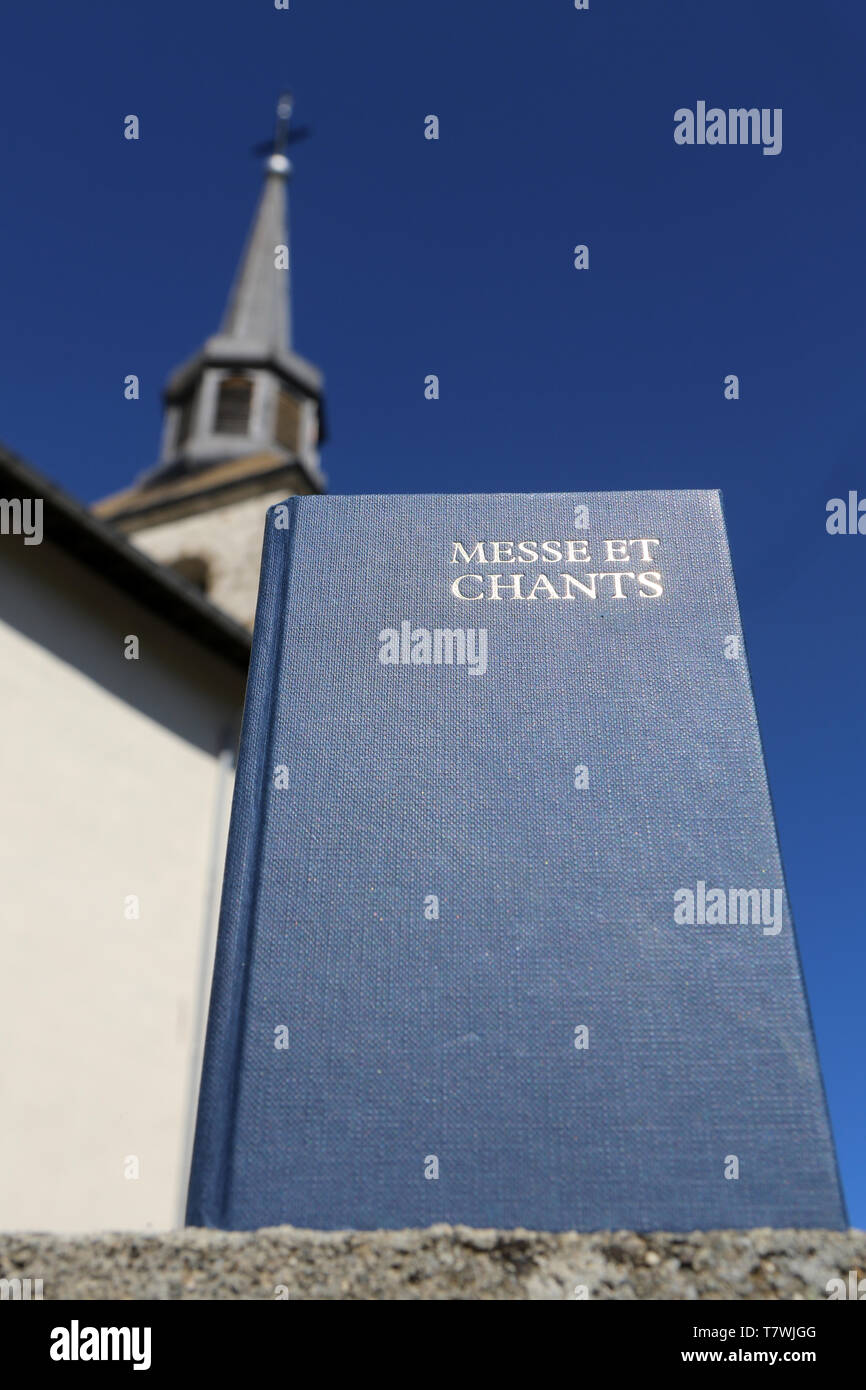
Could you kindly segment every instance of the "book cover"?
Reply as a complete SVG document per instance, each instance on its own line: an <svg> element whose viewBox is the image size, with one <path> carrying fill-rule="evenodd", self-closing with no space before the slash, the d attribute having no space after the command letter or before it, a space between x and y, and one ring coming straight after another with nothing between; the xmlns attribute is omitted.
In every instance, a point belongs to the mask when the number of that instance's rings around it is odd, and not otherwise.
<svg viewBox="0 0 866 1390"><path fill-rule="evenodd" d="M845 1210L771 808L719 495L711 490L619 493L295 497L269 511L231 827L187 1214L189 1224L225 1227L400 1228L442 1222L558 1230L845 1226Z"/></svg>

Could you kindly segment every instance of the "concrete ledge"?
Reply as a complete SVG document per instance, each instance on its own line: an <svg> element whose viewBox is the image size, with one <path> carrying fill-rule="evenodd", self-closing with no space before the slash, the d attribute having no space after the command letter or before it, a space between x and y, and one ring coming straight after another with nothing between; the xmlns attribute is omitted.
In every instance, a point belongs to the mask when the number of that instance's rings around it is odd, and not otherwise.
<svg viewBox="0 0 866 1390"><path fill-rule="evenodd" d="M688 1234L609 1232L587 1234L486 1230L440 1225L419 1231L323 1232L283 1227L242 1234L191 1228L162 1234L109 1233L87 1236L0 1233L0 1280L41 1279L43 1299L130 1300L293 1299L334 1300L465 1300L653 1299L827 1300L827 1280L866 1276L866 1232L783 1230L721 1231ZM19 1285L0 1286L2 1297L19 1297Z"/></svg>

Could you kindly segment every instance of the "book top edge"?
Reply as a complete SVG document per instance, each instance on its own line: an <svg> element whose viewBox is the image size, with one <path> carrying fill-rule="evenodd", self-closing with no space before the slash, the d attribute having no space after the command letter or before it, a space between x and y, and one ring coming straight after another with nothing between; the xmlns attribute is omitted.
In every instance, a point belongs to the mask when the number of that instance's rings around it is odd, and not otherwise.
<svg viewBox="0 0 866 1390"><path fill-rule="evenodd" d="M722 491L718 488L658 488L654 489L614 489L583 491L579 490L498 492L439 492L425 493L403 492L349 493L301 494L293 496L293 500L303 504L324 505L334 501L361 501L380 500L384 498L402 498L408 500L439 500L458 501L462 499L493 499L512 498L522 500L567 498L630 497L663 497L670 496L719 498Z"/></svg>

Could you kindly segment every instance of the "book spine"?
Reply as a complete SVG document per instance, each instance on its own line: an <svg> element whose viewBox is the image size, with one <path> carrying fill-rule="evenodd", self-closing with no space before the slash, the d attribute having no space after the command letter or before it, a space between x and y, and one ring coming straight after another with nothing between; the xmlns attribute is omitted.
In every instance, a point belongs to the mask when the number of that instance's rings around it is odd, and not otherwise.
<svg viewBox="0 0 866 1390"><path fill-rule="evenodd" d="M266 518L260 582L255 621L253 651L246 690L238 764L231 813L227 853L186 1214L187 1226L227 1227L231 1188L231 1160L251 950L259 885L262 836L266 807L273 710L278 687L298 498L290 498L278 508L270 508ZM277 528L275 514L285 508L286 526Z"/></svg>
<svg viewBox="0 0 866 1390"><path fill-rule="evenodd" d="M832 1162L839 1213L837 1229L845 1229L850 1224L823 1069L820 1063L817 1034L807 985L789 885L782 852L775 804L769 780L768 766L743 628L741 607L729 541L724 499L720 491L716 491L723 544L721 558L745 650L744 668L746 696L750 711L750 723L757 749L756 765L763 780L765 802L768 806L774 844L789 917L797 979L801 993L815 1067L815 1079Z"/></svg>

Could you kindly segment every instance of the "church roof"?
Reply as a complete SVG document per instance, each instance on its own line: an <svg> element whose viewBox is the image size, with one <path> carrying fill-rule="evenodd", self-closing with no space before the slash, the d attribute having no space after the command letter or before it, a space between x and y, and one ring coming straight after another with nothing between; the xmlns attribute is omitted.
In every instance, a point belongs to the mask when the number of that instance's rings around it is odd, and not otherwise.
<svg viewBox="0 0 866 1390"><path fill-rule="evenodd" d="M147 489L134 485L97 501L91 508L94 515L115 522L134 516L163 513L189 498L195 498L204 505L214 505L220 500L236 500L245 495L257 495L267 488L284 489L287 494L308 490L298 485L304 480L298 469L287 463L285 453L265 452L246 458L236 459L214 465L203 474L189 474L156 482Z"/></svg>
<svg viewBox="0 0 866 1390"><path fill-rule="evenodd" d="M0 497L43 500L43 538L57 546L178 629L243 671L248 667L252 633L217 608L181 576L154 561L127 541L120 531L97 518L88 509L0 443Z"/></svg>

